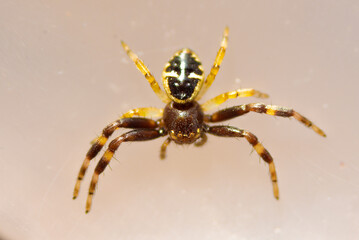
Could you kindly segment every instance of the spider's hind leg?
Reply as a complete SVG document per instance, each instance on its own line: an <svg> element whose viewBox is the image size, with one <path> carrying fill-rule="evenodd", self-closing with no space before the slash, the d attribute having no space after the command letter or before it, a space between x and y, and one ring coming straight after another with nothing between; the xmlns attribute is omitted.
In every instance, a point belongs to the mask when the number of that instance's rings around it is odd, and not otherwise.
<svg viewBox="0 0 359 240"><path fill-rule="evenodd" d="M197 96L196 99L196 101L200 100L201 98L206 92L212 84L218 72L223 59L225 54L228 43L228 38L229 28L227 27L225 27L225 29L223 33L223 37L221 42L220 49L218 50L216 58L214 63L209 74L206 79L201 90Z"/></svg>
<svg viewBox="0 0 359 240"><path fill-rule="evenodd" d="M256 136L253 134L247 131L233 127L229 126L212 126L208 128L208 133L218 136L223 137L244 137L251 144L258 154L264 161L268 163L269 167L269 170L273 187L273 193L275 198L279 200L279 190L277 182L277 176L273 159L270 154L263 146L258 140Z"/></svg>
<svg viewBox="0 0 359 240"><path fill-rule="evenodd" d="M161 89L158 83L155 79L154 77L146 66L140 58L131 50L127 44L122 41L121 42L122 46L126 52L127 54L135 64L138 69L145 77L150 84L150 85L152 89L161 100L166 103L170 102L170 100L166 93Z"/></svg>

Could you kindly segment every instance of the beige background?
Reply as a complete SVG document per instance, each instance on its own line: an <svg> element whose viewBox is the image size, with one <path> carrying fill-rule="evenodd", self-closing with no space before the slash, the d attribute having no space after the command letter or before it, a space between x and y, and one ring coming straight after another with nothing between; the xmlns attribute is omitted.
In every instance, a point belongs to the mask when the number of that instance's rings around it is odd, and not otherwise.
<svg viewBox="0 0 359 240"><path fill-rule="evenodd" d="M0 8L0 239L24 239L240 239L357 239L359 232L359 161L358 157L359 5L357 1L83 1L1 0ZM93 138L100 134L103 127L130 108L150 106L164 107L144 78L129 60L121 48L120 40L124 40L140 55L159 81L164 64L176 50L188 46L197 52L208 74L218 48L223 30L227 24L230 28L229 47L219 74L204 100L224 92L242 87L253 87L269 94L271 98L263 102L293 107L325 130L329 138L322 138L296 121L252 113L227 123L254 132L274 157L278 173L281 198L278 202L273 197L267 168L245 140L223 139L212 136L203 148L169 145L167 161L159 161L159 149L163 139L140 143L126 143L121 146L110 166L101 177L90 215L84 213L85 202L90 176L86 175L79 197L76 201L72 201L72 192L78 170ZM226 102L223 107L258 101L257 99L239 99ZM96 162L92 162L89 171L93 171Z"/></svg>

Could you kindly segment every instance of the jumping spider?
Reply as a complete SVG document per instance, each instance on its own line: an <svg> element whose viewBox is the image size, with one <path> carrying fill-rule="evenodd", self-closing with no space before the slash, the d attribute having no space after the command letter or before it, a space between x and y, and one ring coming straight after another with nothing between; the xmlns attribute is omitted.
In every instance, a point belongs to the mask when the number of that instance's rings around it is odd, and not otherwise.
<svg viewBox="0 0 359 240"><path fill-rule="evenodd" d="M142 61L125 43L121 42L124 49L128 55L148 81L153 90L166 105L164 109L150 107L133 109L124 114L117 120L105 127L101 136L96 139L87 153L78 175L73 194L74 200L78 195L80 185L91 160L97 155L114 131L120 128L130 128L134 129L112 140L96 167L90 184L86 207L86 214L90 210L93 196L99 176L103 172L122 142L133 141L143 141L155 139L159 137L168 136L161 147L160 156L164 160L167 146L173 141L177 144L194 144L199 147L207 141L206 133L223 137L243 137L248 141L263 160L268 163L274 196L278 200L279 194L276 172L272 157L259 141L255 135L245 130L229 126L211 126L207 123L220 122L244 115L249 112L254 112L283 117L293 117L322 136L326 136L322 130L306 118L290 108L260 103L243 104L220 110L212 114L203 114L230 99L241 97L247 97L268 98L268 95L253 89L240 89L221 94L201 104L197 103L212 84L218 72L227 47L229 29L226 26L220 47L209 75L205 79L202 65L197 55L189 49L182 49L175 53L165 66L162 75L164 92L160 87L156 80Z"/></svg>

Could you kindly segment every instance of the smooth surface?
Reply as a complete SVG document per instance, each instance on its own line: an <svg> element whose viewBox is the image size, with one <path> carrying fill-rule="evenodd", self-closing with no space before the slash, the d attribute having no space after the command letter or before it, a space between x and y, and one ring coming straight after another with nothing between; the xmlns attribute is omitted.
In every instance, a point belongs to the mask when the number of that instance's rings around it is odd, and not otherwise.
<svg viewBox="0 0 359 240"><path fill-rule="evenodd" d="M84 239L252 239L357 239L359 232L358 90L359 74L359 3L354 1L142 1L45 1L1 0L0 8L0 240ZM325 130L328 136L325 140L296 121L252 113L226 123L255 133L275 159L279 179L280 201L274 199L267 165L261 161L245 140L226 139L209 136L208 143L201 148L169 145L165 162L159 160L159 150L164 138L144 143L127 143L122 145L110 165L101 176L91 212L85 216L85 202L91 174L98 159L91 163L77 200L72 201L72 192L77 173L93 138L100 134L103 127L131 108L150 106L164 107L147 82L121 48L120 39L124 41L141 56L159 82L164 65L177 50L187 47L197 52L208 74L218 49L225 25L230 27L228 50L217 78L202 101L226 91L252 87L270 95L266 103L292 107ZM222 107L258 101L254 98L229 100ZM126 130L119 130L116 136Z"/></svg>

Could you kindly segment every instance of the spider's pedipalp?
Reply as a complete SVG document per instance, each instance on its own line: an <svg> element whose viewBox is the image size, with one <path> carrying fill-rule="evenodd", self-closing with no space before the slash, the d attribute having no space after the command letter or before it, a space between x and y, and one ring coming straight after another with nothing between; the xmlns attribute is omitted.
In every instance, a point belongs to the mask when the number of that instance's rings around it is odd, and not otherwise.
<svg viewBox="0 0 359 240"><path fill-rule="evenodd" d="M110 136L112 135L114 131L121 127L126 128L155 128L158 126L157 122L151 119L143 118L122 118L110 124L105 128L104 128L101 136L96 139L87 153L82 165L79 171L76 183L74 188L73 195L74 200L77 196L80 188L81 182L85 174L91 160L95 157L105 144Z"/></svg>
<svg viewBox="0 0 359 240"><path fill-rule="evenodd" d="M171 102L170 101L170 100L166 93L161 89L158 83L155 79L154 77L146 66L140 58L131 50L127 44L122 41L121 42L122 46L126 52L127 54L135 64L138 69L145 77L150 84L151 87L158 97L165 103Z"/></svg>
<svg viewBox="0 0 359 240"><path fill-rule="evenodd" d="M218 136L223 137L244 137L251 144L258 154L264 161L268 163L269 167L269 170L273 187L273 193L275 198L279 200L279 190L277 181L277 177L275 167L273 160L273 159L270 154L258 140L256 136L253 134L247 131L233 127L229 126L212 126L208 128L208 133Z"/></svg>
<svg viewBox="0 0 359 240"><path fill-rule="evenodd" d="M225 28L222 39L220 48L215 59L215 61L208 76L207 77L202 88L196 98L197 101L201 99L201 98L206 92L209 88L215 79L216 76L218 72L222 61L224 57L225 53L228 43L228 37L229 29L230 28L226 27Z"/></svg>
<svg viewBox="0 0 359 240"><path fill-rule="evenodd" d="M90 185L89 190L86 206L86 212L87 214L90 210L92 202L92 198L98 181L99 176L105 169L109 163L113 156L113 155L118 148L122 142L133 141L142 141L151 140L163 136L167 134L164 129L140 129L136 130L133 130L122 135L116 138L110 143L108 148L98 163L94 171Z"/></svg>
<svg viewBox="0 0 359 240"><path fill-rule="evenodd" d="M293 117L308 127L312 129L321 136L326 137L326 134L319 127L315 125L309 120L292 109L290 108L273 105L267 105L263 103L251 103L249 104L245 104L237 106L230 107L216 112L210 115L206 115L204 120L207 122L219 122L231 119L245 114L252 111L252 112L263 113L270 115L284 117Z"/></svg>
<svg viewBox="0 0 359 240"><path fill-rule="evenodd" d="M202 131L201 137L198 139L197 140L194 144L196 147L200 147L204 145L207 141L207 135L203 132Z"/></svg>
<svg viewBox="0 0 359 240"><path fill-rule="evenodd" d="M170 137L168 137L163 143L161 146L160 155L161 160L164 160L166 157L166 152L167 148L171 141L172 141Z"/></svg>
<svg viewBox="0 0 359 240"><path fill-rule="evenodd" d="M251 97L251 96L259 98L268 98L269 96L270 95L261 92L254 89L238 89L238 90L227 92L219 95L209 100L202 104L201 105L203 111L209 111L216 107L220 105L229 99L232 99L240 97Z"/></svg>

